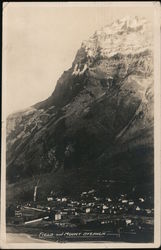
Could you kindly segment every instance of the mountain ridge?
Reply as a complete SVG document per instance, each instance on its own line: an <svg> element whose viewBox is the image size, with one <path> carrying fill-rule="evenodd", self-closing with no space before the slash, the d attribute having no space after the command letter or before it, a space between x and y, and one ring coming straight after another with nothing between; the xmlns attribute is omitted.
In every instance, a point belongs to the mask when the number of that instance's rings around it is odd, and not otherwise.
<svg viewBox="0 0 161 250"><path fill-rule="evenodd" d="M67 192L79 191L84 186L96 185L98 177L110 179L112 178L127 182L131 187L141 183L141 178L144 178L146 183L153 178L153 66L151 26L145 19L133 18L118 20L96 32L88 41L84 41L77 53L71 67L60 76L54 91L48 99L34 105L25 111L9 116L7 122L7 177L9 183L17 183L26 178L31 178L40 174L52 173L54 187ZM60 183L55 184L59 170L62 174ZM73 182L70 183L69 175ZM85 174L90 173L91 177Z"/></svg>

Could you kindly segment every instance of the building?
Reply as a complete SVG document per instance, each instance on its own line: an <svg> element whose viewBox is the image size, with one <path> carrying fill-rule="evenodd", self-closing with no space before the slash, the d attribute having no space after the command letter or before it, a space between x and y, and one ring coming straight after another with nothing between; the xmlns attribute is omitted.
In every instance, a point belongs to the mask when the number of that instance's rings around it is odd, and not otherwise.
<svg viewBox="0 0 161 250"><path fill-rule="evenodd" d="M20 218L18 217L22 217L22 212L18 211L20 210L15 210L15 217Z"/></svg>
<svg viewBox="0 0 161 250"><path fill-rule="evenodd" d="M47 197L47 201L53 201L53 197Z"/></svg>
<svg viewBox="0 0 161 250"><path fill-rule="evenodd" d="M61 220L61 215L62 214L58 213L56 214L55 215L55 219L56 221Z"/></svg>
<svg viewBox="0 0 161 250"><path fill-rule="evenodd" d="M86 208L86 213L90 213L91 209L90 208Z"/></svg>
<svg viewBox="0 0 161 250"><path fill-rule="evenodd" d="M64 197L63 199L62 197L62 202L66 202L67 200L68 199Z"/></svg>

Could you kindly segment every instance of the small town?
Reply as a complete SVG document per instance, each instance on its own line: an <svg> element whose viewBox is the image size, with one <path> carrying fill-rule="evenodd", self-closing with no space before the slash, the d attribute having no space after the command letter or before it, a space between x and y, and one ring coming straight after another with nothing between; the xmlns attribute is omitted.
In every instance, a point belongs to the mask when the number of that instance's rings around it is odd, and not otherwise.
<svg viewBox="0 0 161 250"><path fill-rule="evenodd" d="M22 226L25 228L44 228L55 233L66 232L90 232L88 231L95 232L99 231L111 234L115 234L119 239L121 234L129 234L133 235L148 232L153 230L153 223L154 209L149 206L151 197L141 197L133 199L129 198L127 194L121 194L116 197L106 197L102 198L98 197L97 193L94 189L82 192L77 200L70 197L59 195L61 196L55 195L51 189L50 195L46 196L46 201L35 201L23 203L18 203L14 205L10 205L7 209L7 225Z"/></svg>

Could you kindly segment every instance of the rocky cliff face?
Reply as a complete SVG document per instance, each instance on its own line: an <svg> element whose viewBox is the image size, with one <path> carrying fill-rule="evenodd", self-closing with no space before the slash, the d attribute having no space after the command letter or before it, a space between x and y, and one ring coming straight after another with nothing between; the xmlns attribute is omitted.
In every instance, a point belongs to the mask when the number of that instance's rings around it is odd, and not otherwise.
<svg viewBox="0 0 161 250"><path fill-rule="evenodd" d="M58 81L55 89L51 96L46 100L33 106L27 110L10 115L7 120L7 177L9 182L20 186L22 181L29 180L36 176L43 178L42 189L45 184L48 191L51 187L64 192L78 192L84 188L97 185L98 179L119 180L131 186L142 185L142 192L146 184L153 182L153 74L152 31L151 26L146 20L135 17L118 20L107 26L97 31L88 40L83 42L70 69L64 72ZM50 177L50 185L45 182L47 173Z"/></svg>

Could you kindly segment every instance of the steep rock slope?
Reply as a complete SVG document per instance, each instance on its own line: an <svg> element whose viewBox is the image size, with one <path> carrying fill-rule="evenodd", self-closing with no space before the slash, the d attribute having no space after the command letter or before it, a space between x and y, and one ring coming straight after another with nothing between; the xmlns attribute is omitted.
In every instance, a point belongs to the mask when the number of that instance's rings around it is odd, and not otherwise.
<svg viewBox="0 0 161 250"><path fill-rule="evenodd" d="M145 19L127 17L116 21L95 32L88 40L83 42L77 53L71 68L63 73L57 83L55 90L47 100L37 104L26 110L10 115L7 120L7 178L10 185L22 185L22 180L26 183L32 183L32 179L38 176L43 180L40 185L43 190L50 191L51 187L66 193L78 192L89 187L97 186L98 180L109 179L126 183L130 188L141 185L143 193L149 182L153 184L153 73L152 32L151 25ZM44 179L48 172L51 180L46 185ZM33 189L32 185L27 190Z"/></svg>

